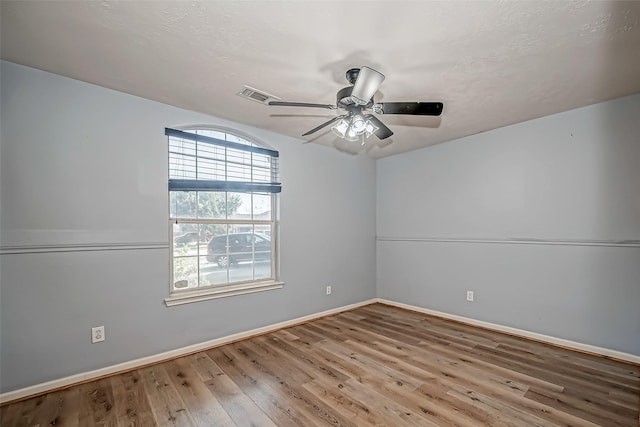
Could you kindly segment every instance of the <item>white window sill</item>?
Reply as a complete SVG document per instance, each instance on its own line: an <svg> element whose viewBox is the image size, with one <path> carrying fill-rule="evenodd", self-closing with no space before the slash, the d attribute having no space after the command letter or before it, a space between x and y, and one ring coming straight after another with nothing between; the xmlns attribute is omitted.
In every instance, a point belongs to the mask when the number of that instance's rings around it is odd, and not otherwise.
<svg viewBox="0 0 640 427"><path fill-rule="evenodd" d="M180 291L175 292L164 300L167 307L178 305L208 300L251 293L259 292L282 288L285 283L271 280L269 281L248 283L219 286L190 290Z"/></svg>

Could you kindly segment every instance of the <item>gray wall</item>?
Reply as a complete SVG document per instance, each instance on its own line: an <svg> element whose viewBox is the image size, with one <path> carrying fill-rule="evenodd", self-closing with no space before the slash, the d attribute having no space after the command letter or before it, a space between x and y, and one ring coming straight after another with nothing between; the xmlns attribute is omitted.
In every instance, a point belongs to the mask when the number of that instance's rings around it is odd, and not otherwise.
<svg viewBox="0 0 640 427"><path fill-rule="evenodd" d="M365 156L347 156L331 148L323 147L191 112L2 61L0 202L2 210L0 243L5 252L0 257L0 373L3 392L91 370L365 300L375 297L375 162ZM167 146L163 128L191 124L210 124L236 128L263 140L280 151L283 188L280 200L280 271L284 289L195 303L168 308L162 303L169 291L169 249L114 250L118 245L145 246L168 245ZM106 342L90 344L90 327L99 325L106 325ZM37 245L49 245L48 253L32 253ZM333 296L324 296L325 285L333 284ZM79 249L72 252L54 252L67 245ZM28 253L5 254L12 246ZM103 250L86 250L96 244Z"/></svg>
<svg viewBox="0 0 640 427"><path fill-rule="evenodd" d="M499 129L410 153L380 160L377 164L377 295L382 298L634 354L640 355L640 142L640 94ZM475 290L475 303L466 302L466 290ZM627 246L614 243L621 240L636 241ZM611 245L597 245L607 240Z"/></svg>

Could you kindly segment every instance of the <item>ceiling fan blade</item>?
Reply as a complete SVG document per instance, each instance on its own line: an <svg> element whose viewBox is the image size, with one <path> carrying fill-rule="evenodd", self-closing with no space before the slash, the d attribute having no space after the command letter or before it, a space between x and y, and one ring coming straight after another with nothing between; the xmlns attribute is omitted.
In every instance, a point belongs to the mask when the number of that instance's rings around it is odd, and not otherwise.
<svg viewBox="0 0 640 427"><path fill-rule="evenodd" d="M396 114L419 115L440 116L443 110L443 103L439 102L387 102L375 104L373 107L374 111L380 114Z"/></svg>
<svg viewBox="0 0 640 427"><path fill-rule="evenodd" d="M377 91L385 78L385 76L377 71L365 66L361 67L356 81L353 88L351 95L360 105L367 105L373 96Z"/></svg>
<svg viewBox="0 0 640 427"><path fill-rule="evenodd" d="M280 106L303 107L322 108L331 109L338 109L335 105L326 104L304 103L296 102L274 101L269 101L268 105L273 106Z"/></svg>
<svg viewBox="0 0 640 427"><path fill-rule="evenodd" d="M374 133L380 140L385 139L393 135L393 132L383 123L376 117L369 114L364 116L373 123L379 129Z"/></svg>
<svg viewBox="0 0 640 427"><path fill-rule="evenodd" d="M338 116L326 122L307 132L302 135L302 136L306 136L312 134L325 127L345 117L343 114L342 116Z"/></svg>

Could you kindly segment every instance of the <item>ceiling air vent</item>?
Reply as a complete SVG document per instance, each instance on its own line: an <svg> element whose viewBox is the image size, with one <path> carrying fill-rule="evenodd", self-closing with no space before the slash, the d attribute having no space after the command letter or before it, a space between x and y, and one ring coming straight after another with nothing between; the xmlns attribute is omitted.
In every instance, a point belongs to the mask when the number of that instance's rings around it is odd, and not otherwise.
<svg viewBox="0 0 640 427"><path fill-rule="evenodd" d="M281 99L279 98L267 93L245 85L243 90L238 93L239 96L258 102L264 104L268 104L269 101L277 100Z"/></svg>

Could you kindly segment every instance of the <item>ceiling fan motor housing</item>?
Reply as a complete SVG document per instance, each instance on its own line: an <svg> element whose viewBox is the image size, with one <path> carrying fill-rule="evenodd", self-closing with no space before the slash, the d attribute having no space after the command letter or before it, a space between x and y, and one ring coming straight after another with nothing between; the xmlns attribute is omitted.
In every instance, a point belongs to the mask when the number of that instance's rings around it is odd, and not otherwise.
<svg viewBox="0 0 640 427"><path fill-rule="evenodd" d="M346 109L357 104L351 96L354 86L350 86L339 90L337 93L337 99L336 104L339 108ZM360 107L365 108L370 108L373 104L373 100L369 100L367 104Z"/></svg>

